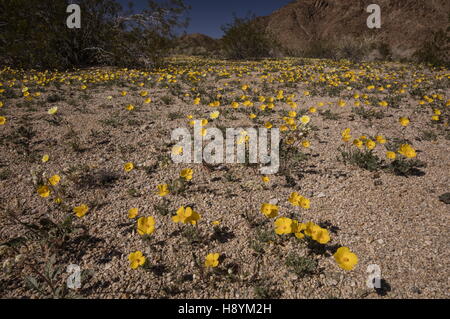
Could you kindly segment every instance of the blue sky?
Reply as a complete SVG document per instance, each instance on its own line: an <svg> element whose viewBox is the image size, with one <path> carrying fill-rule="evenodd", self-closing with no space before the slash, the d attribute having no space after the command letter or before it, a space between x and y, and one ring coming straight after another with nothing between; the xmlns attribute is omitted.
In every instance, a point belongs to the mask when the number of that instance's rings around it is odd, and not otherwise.
<svg viewBox="0 0 450 319"><path fill-rule="evenodd" d="M188 33L202 33L215 38L220 38L223 34L221 26L232 21L233 13L236 13L239 17L243 17L249 12L256 14L258 16L268 15L278 9L292 1L293 0L185 0L186 4L192 6L188 14L190 19L190 23L186 31ZM134 9L137 11L146 6L147 0L134 0ZM125 7L129 0L117 0Z"/></svg>

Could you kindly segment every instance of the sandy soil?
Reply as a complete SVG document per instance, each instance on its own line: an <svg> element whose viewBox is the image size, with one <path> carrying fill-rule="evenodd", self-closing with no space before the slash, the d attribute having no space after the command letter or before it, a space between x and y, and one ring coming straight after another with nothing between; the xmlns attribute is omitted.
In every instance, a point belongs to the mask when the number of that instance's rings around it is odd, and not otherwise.
<svg viewBox="0 0 450 319"><path fill-rule="evenodd" d="M40 73L3 70L0 74L2 86L0 116L6 117L6 123L0 126L0 207L2 211L0 237L3 269L0 275L0 298L43 298L50 290L40 293L28 287L23 278L30 275L44 282L40 276L51 255L55 256L55 267L63 269L54 279L54 286L65 286L67 264L77 264L83 272L81 289L68 292L88 298L448 298L449 252L449 207L440 196L449 192L449 71L390 63L357 64L316 60L283 60L243 63L184 58L176 60L166 69L149 72L133 70L93 69L64 73ZM199 164L175 164L169 159L173 143L170 138L171 130L189 126L188 114L195 119L206 119L216 109L221 115L205 127L261 127L268 121L279 128L290 110L297 111L297 121L304 113L311 117L309 139L311 147L293 146L303 154L301 161L290 155L282 165L290 168L271 176L268 183L263 182L257 166L240 164L211 166ZM330 232L331 241L323 246L288 235L275 235L273 221L260 212L261 204L269 202L279 205L279 215L320 224ZM383 163L372 172L340 159L342 148L357 150L342 141L341 132L350 127L352 137L384 135L388 143L378 144L373 151ZM400 141L411 145L424 165L403 176L389 170L386 147ZM44 217L60 224L67 215L73 216L73 224L85 228L53 240L40 237L22 223L38 224ZM194 177L182 194L169 193L164 200L157 194L157 185L178 179L182 168L192 168ZM136 232L136 220L128 219L128 209L139 208L139 216L153 216L156 221L155 231L146 240ZM202 215L197 227L173 223L170 217L182 205L191 206ZM360 259L353 271L340 269L332 255L339 246L349 247ZM36 191L43 173L46 178L58 173L62 179L48 198L41 198ZM377 264L381 268L382 289L367 288L367 266ZM295 271L285 263L293 255L316 265L310 273ZM311 209L294 208L287 200L294 190L311 200ZM284 90L284 99L275 100L273 110L259 111L259 96L276 97L279 90ZM130 269L128 254L140 250L148 260L145 268ZM220 265L212 270L204 267L206 254L221 253ZM82 218L75 217L72 208L85 203L91 210ZM254 107L244 107L240 98L244 94L254 103ZM408 117L411 123L405 128L399 124L399 117ZM123 167L126 162L133 162L136 168L126 173ZM285 100L290 94L298 106L294 109ZM29 102L21 91L25 86L33 97ZM439 121L432 121L433 110L441 110ZM59 109L54 116L46 112L55 105ZM11 245L11 239L23 237L19 245ZM210 107L209 102L221 100L221 106ZM40 160L45 153L51 158L45 164ZM193 102L197 93L202 100L197 106ZM232 101L241 103L237 110L230 106ZM390 101L387 107L377 105L382 100ZM155 205L169 209L166 216ZM125 109L130 103L136 108L132 112ZM55 203L58 191L63 203ZM317 107L317 113L308 112L309 107ZM249 113L256 113L256 119L249 119ZM140 96L141 91L148 91L148 96ZM338 105L341 99L347 103L342 107ZM152 103L143 103L150 96Z"/></svg>

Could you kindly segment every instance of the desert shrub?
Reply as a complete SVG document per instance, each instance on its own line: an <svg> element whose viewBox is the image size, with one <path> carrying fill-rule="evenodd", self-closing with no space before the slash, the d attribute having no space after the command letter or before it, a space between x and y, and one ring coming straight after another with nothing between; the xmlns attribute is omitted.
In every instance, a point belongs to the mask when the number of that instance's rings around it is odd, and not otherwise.
<svg viewBox="0 0 450 319"><path fill-rule="evenodd" d="M173 46L170 53L174 55L186 55L190 56L211 57L222 57L221 51L220 40L214 39L202 34L191 34L189 35L183 35L178 38L174 41Z"/></svg>
<svg viewBox="0 0 450 319"><path fill-rule="evenodd" d="M388 45L381 44L377 47L372 38L366 37L357 38L348 36L344 36L339 39L331 40L320 39L312 40L304 50L299 55L303 57L310 58L333 59L333 60L346 59L351 61L358 62L368 59L370 53L375 49L378 51L383 58L390 56L390 49Z"/></svg>
<svg viewBox="0 0 450 319"><path fill-rule="evenodd" d="M450 50L450 14L449 12L447 28L434 31L429 40L424 43L421 48L414 53L414 57L420 62L430 64L436 66L443 66L450 67L450 58L449 54Z"/></svg>
<svg viewBox="0 0 450 319"><path fill-rule="evenodd" d="M367 59L373 45L373 40L369 38L363 37L358 38L346 36L339 39L336 45L336 57L339 59L345 59L356 62L362 61Z"/></svg>
<svg viewBox="0 0 450 319"><path fill-rule="evenodd" d="M308 46L300 53L301 56L307 58L314 58L331 59L335 59L336 57L336 48L334 44L333 45L330 41L322 40L315 40L310 42Z"/></svg>
<svg viewBox="0 0 450 319"><path fill-rule="evenodd" d="M273 45L269 35L263 31L259 23L254 16L249 16L244 18L240 18L235 15L232 23L222 26L222 30L225 32L221 42L223 47L224 52L227 58L234 59L256 59L269 57L274 46Z"/></svg>
<svg viewBox="0 0 450 319"><path fill-rule="evenodd" d="M372 150L362 150L358 149L344 150L341 149L341 159L344 163L356 166L369 171L375 171L381 169L381 161L378 156L374 154Z"/></svg>
<svg viewBox="0 0 450 319"><path fill-rule="evenodd" d="M184 26L186 21L181 20L180 14L187 9L182 0L171 0L166 3L150 0L147 8L138 13L133 13L124 10L116 0L81 0L77 1L81 9L81 28L69 29L66 25L68 0L45 0L39 1L17 0L5 0L0 2L0 63L16 67L31 68L67 68L103 64L132 67L137 66L149 66L157 63L167 50L174 36L173 29Z"/></svg>
<svg viewBox="0 0 450 319"><path fill-rule="evenodd" d="M315 273L317 269L317 262L313 259L310 257L305 257L299 256L295 253L291 253L286 259L285 265L294 273L301 278Z"/></svg>
<svg viewBox="0 0 450 319"><path fill-rule="evenodd" d="M383 42L376 44L376 49L377 49L381 56L382 60L386 60L388 61L392 59L392 53L391 48L389 44L384 42Z"/></svg>
<svg viewBox="0 0 450 319"><path fill-rule="evenodd" d="M436 66L450 66L449 52L450 50L448 31L448 29L446 34L441 28L441 30L434 32L430 40L426 41L420 49L415 52L414 56L418 61L418 62L430 64Z"/></svg>
<svg viewBox="0 0 450 319"><path fill-rule="evenodd" d="M382 110L378 111L373 109L367 109L359 107L354 107L353 109L352 107L352 112L359 116L362 120L363 119L371 121L375 119L383 119L385 115L383 111Z"/></svg>
<svg viewBox="0 0 450 319"><path fill-rule="evenodd" d="M403 176L421 176L425 174L425 173L419 169L427 166L425 162L415 159L411 159L399 158L394 161L387 166L387 170L391 172L396 175Z"/></svg>

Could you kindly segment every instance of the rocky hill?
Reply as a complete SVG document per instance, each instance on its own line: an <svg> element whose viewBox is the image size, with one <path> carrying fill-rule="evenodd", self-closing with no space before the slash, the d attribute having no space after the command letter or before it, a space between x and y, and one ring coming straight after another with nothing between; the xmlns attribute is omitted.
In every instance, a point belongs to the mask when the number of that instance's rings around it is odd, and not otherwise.
<svg viewBox="0 0 450 319"><path fill-rule="evenodd" d="M196 33L184 35L176 39L175 46L173 50L173 54L194 55L215 55L219 53L220 47L220 40L215 39L203 34Z"/></svg>
<svg viewBox="0 0 450 319"><path fill-rule="evenodd" d="M258 17L253 20L260 30L265 30L275 45L271 51L274 56L290 55L323 58L342 58L372 60L377 59L385 60L391 58L397 60L413 58L418 61L445 64L449 65L450 5L450 0L296 0L272 13L268 16ZM177 54L219 56L223 55L221 39L214 39L202 34L190 34L178 38L173 52ZM367 25L367 19L371 13L366 12L368 5L375 2L381 9L381 29L370 29Z"/></svg>
<svg viewBox="0 0 450 319"><path fill-rule="evenodd" d="M292 52L301 52L313 44L318 42L342 44L350 39L363 41L367 43L375 43L382 44L391 51L392 55L397 58L409 58L428 41L432 39L435 32L441 29L445 32L449 25L450 1L446 0L309 0L297 0L281 8L270 15L263 18L265 22L267 31L274 35L278 42L285 48ZM372 3L377 3L381 8L382 25L380 29L368 29L366 22L369 15L366 11L367 6ZM445 43L438 44L438 46L448 45L448 35Z"/></svg>

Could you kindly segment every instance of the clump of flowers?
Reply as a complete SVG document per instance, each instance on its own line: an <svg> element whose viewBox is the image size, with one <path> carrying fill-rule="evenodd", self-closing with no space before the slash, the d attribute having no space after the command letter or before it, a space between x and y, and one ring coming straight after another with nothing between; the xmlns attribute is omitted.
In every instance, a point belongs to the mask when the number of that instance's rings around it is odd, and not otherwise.
<svg viewBox="0 0 450 319"><path fill-rule="evenodd" d="M396 174L406 176L417 173L419 167L425 167L425 163L419 160L415 159L417 156L416 150L412 146L408 144L403 144L391 147L389 151L386 153L386 157L392 161L389 165L389 169Z"/></svg>
<svg viewBox="0 0 450 319"><path fill-rule="evenodd" d="M304 234L314 240L321 244L325 244L329 242L330 238L328 230L323 228L316 224L312 222L308 222L305 227Z"/></svg>
<svg viewBox="0 0 450 319"><path fill-rule="evenodd" d="M61 180L61 176L57 174L53 175L49 178L46 178L44 173L36 172L32 170L33 182L37 186L36 191L39 196L43 198L47 198L54 194L55 194L54 202L58 204L62 203L61 195L61 191L57 187ZM49 158L48 155L43 155L42 162L48 161Z"/></svg>
<svg viewBox="0 0 450 319"><path fill-rule="evenodd" d="M408 158L415 158L416 156L416 152L414 148L413 148L408 144L403 144L399 147L398 152L398 153Z"/></svg>
<svg viewBox="0 0 450 319"><path fill-rule="evenodd" d="M181 206L177 211L175 216L172 216L172 220L176 223L180 222L184 224L189 224L196 225L198 221L201 217L201 215L194 211L191 207L187 207Z"/></svg>
<svg viewBox="0 0 450 319"><path fill-rule="evenodd" d="M279 210L278 206L268 203L263 203L260 210L261 210L261 214L262 212L266 217L270 218L274 218L278 216L278 212Z"/></svg>
<svg viewBox="0 0 450 319"><path fill-rule="evenodd" d="M307 145L308 148L311 143L303 143L308 137L311 131L311 127L308 125L311 121L310 117L306 115L303 116L298 119L297 116L297 112L291 110L286 117L283 117L285 124L280 126L280 130L283 132L288 132L285 138L286 144L291 145L297 146L297 144ZM296 103L291 102L291 107L296 107Z"/></svg>
<svg viewBox="0 0 450 319"><path fill-rule="evenodd" d="M310 200L301 195L296 192L293 192L290 196L288 200L293 206L299 206L305 209L309 209L310 207Z"/></svg>
<svg viewBox="0 0 450 319"><path fill-rule="evenodd" d="M306 236L302 233L306 228L306 224L302 223L299 222L290 218L284 217L282 217L277 219L274 223L275 229L275 233L279 235L283 235L294 234L296 238L301 239L305 237Z"/></svg>

